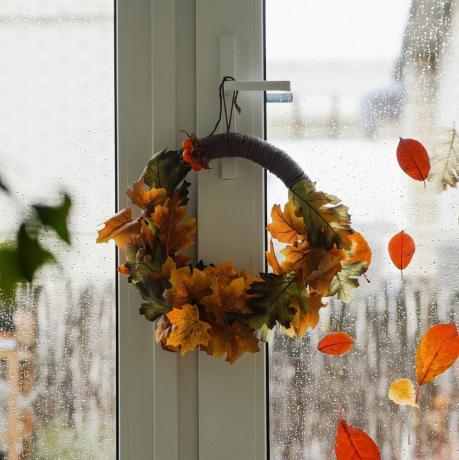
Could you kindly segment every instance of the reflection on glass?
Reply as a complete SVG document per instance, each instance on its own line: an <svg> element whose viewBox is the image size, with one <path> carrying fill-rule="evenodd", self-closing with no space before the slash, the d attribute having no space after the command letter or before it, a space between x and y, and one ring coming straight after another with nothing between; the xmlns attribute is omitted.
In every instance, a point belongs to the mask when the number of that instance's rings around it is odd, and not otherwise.
<svg viewBox="0 0 459 460"><path fill-rule="evenodd" d="M112 248L95 244L95 229L105 216L113 213L115 200L114 139L114 2L110 0L3 0L0 4L0 172L14 193L14 201L0 195L0 242L10 238L29 203L38 202L54 204L59 191L68 191L73 201L70 225L72 246L53 242L52 252L57 255L58 263L44 268L33 285L20 289L14 314L10 315L12 305L0 305L0 459L115 459L115 322L114 253Z"/></svg>
<svg viewBox="0 0 459 460"><path fill-rule="evenodd" d="M335 301L322 311L319 327L300 341L278 333L271 345L270 372L271 454L273 459L318 459L333 458L335 431L340 405L349 421L367 431L379 445L384 459L453 459L459 455L459 371L457 365L425 388L419 413L394 405L387 397L388 385L395 379L405 377L415 380L415 350L420 337L433 323L454 321L459 301L459 251L458 230L459 204L456 188L438 193L434 183L428 182L426 188L404 175L398 166L395 155L399 136L421 140L432 155L438 152L440 139L448 140L455 121L459 120L459 13L455 2L443 0L360 0L345 2L337 0L307 1L267 0L267 79L292 80L293 103L268 105L268 139L290 153L317 184L318 189L338 195L350 208L354 228L364 234L373 250L373 261L368 274L372 283L362 281L354 300L348 305ZM416 238L417 251L403 281L387 255L387 244L391 236L403 229ZM315 348L319 338L328 330L345 330L357 338L357 344L349 355L339 358L322 356ZM287 191L275 177L268 176L268 207L287 200Z"/></svg>

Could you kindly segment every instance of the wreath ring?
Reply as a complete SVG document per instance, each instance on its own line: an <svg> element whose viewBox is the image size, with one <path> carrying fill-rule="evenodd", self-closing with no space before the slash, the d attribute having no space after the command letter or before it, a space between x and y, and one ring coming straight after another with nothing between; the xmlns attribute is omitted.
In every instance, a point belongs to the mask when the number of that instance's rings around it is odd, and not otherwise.
<svg viewBox="0 0 459 460"><path fill-rule="evenodd" d="M156 340L164 349L184 354L197 348L217 357L224 355L231 364L244 353L259 351L259 341L268 341L277 324L288 334L300 337L309 329L317 325L324 298L335 296L340 300L349 301L354 287L359 285L357 277L365 273L371 260L371 252L364 238L352 228L347 207L335 196L319 191L297 163L282 150L259 138L237 133L228 132L223 134L213 134L200 139L190 134L183 142L182 149L169 151L165 149L155 154L148 162L140 178L126 191L132 202L141 209L140 216L134 217L130 208L124 209L107 221L98 233L97 243L106 242L112 239L125 254L126 261L118 269L139 292L143 300L140 312L147 320L156 321ZM187 217L188 190L187 173L208 168L212 160L226 157L242 157L257 163L277 176L289 190L289 199L284 208L274 204L271 215L273 221L266 227L272 238L265 259L272 270L254 277L243 270L237 270L230 261L219 265L199 263L193 266L184 250L193 245L197 219ZM279 262L274 248L273 239L283 244L283 260Z"/></svg>

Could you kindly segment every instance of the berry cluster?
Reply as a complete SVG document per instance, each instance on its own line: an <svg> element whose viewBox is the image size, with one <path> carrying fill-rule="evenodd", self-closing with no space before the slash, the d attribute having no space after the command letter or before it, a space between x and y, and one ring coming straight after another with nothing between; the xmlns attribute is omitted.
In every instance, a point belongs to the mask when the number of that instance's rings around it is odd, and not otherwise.
<svg viewBox="0 0 459 460"><path fill-rule="evenodd" d="M198 171L202 170L204 166L200 162L197 157L196 153L195 144L191 136L185 139L182 144L183 154L182 152L182 157L185 162L190 164L194 171Z"/></svg>

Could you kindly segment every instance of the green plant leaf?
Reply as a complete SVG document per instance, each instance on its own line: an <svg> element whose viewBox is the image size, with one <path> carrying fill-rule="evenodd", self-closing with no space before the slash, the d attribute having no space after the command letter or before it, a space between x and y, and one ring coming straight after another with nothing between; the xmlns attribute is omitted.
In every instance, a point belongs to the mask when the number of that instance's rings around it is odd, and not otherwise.
<svg viewBox="0 0 459 460"><path fill-rule="evenodd" d="M19 268L23 278L30 282L32 281L35 273L41 266L55 260L52 254L41 246L35 235L34 236L30 236L26 228L26 224L24 222L20 227L17 236L17 247L16 251Z"/></svg>
<svg viewBox="0 0 459 460"><path fill-rule="evenodd" d="M335 275L330 286L329 296L333 296L336 295L338 299L347 303L351 301L353 297L353 289L359 286L359 281L355 278L366 272L365 262L356 262L354 263L342 263L343 269Z"/></svg>
<svg viewBox="0 0 459 460"><path fill-rule="evenodd" d="M351 242L348 236L352 231L348 209L341 201L338 197L321 192L316 191L314 183L307 180L302 180L294 185L289 192L289 199L292 200L296 208L297 215L303 217L307 232L307 237L310 244L314 247L323 247L328 250L332 248L335 243L338 248L350 249Z"/></svg>
<svg viewBox="0 0 459 460"><path fill-rule="evenodd" d="M147 303L143 303L139 309L139 313L145 316L146 319L150 321L154 321L166 313L171 311L172 309L155 298L150 298Z"/></svg>
<svg viewBox="0 0 459 460"><path fill-rule="evenodd" d="M63 198L62 203L56 206L48 206L37 204L32 206L35 210L43 226L52 228L62 240L69 244L70 244L70 237L67 224L68 217L71 204L71 198L66 193Z"/></svg>
<svg viewBox="0 0 459 460"><path fill-rule="evenodd" d="M24 281L18 261L17 251L14 242L6 242L1 244L0 245L0 297L4 300L7 305L14 302L14 296L17 284L22 281Z"/></svg>
<svg viewBox="0 0 459 460"><path fill-rule="evenodd" d="M252 283L248 291L249 295L254 296L249 299L248 304L253 313L249 320L249 324L255 329L261 329L265 326L270 329L274 327L277 321L288 328L295 313L295 309L291 304L294 285L294 277L272 274L260 273L261 281L256 281Z"/></svg>
<svg viewBox="0 0 459 460"><path fill-rule="evenodd" d="M180 151L170 151L164 149L153 155L151 159L148 162L142 174L145 183L150 187L165 188L169 196L184 179L186 175L191 169L190 165L181 160L182 152Z"/></svg>

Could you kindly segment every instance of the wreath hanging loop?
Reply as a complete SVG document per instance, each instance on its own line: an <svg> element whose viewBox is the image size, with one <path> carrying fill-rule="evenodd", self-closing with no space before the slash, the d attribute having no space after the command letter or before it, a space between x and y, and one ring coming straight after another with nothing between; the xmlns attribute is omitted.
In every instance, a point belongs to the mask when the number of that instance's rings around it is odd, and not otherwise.
<svg viewBox="0 0 459 460"><path fill-rule="evenodd" d="M365 273L371 259L371 252L364 238L352 229L348 209L338 197L319 191L297 163L282 150L259 138L227 131L222 134L212 134L200 139L192 135L185 139L180 150L163 150L155 154L148 162L139 180L128 189L127 194L140 211L140 217L134 217L130 208L124 209L107 221L99 232L97 242L107 242L112 238L125 254L126 261L119 268L144 299L139 311L147 320L156 321L156 339L165 350L185 353L199 348L216 357L226 355L226 360L232 363L244 353L259 351L259 341L267 341L276 325L289 334L301 337L307 329L316 327L325 298L334 296L344 301L350 301L353 289L359 285L357 277ZM275 204L271 212L272 222L266 227L272 238L266 257L271 272L254 275L235 268L231 262L216 265L200 262L194 266L189 264L190 257L184 250L193 245L197 220L186 216L189 184L185 179L191 169L198 171L209 168L210 161L225 157L241 157L256 162L280 178L289 190L289 199L283 209ZM220 86L220 124L223 108L228 131L231 120L222 101L225 79ZM279 261L274 246L273 239L285 246L280 252L284 258ZM236 104L237 93L232 99L232 105Z"/></svg>

